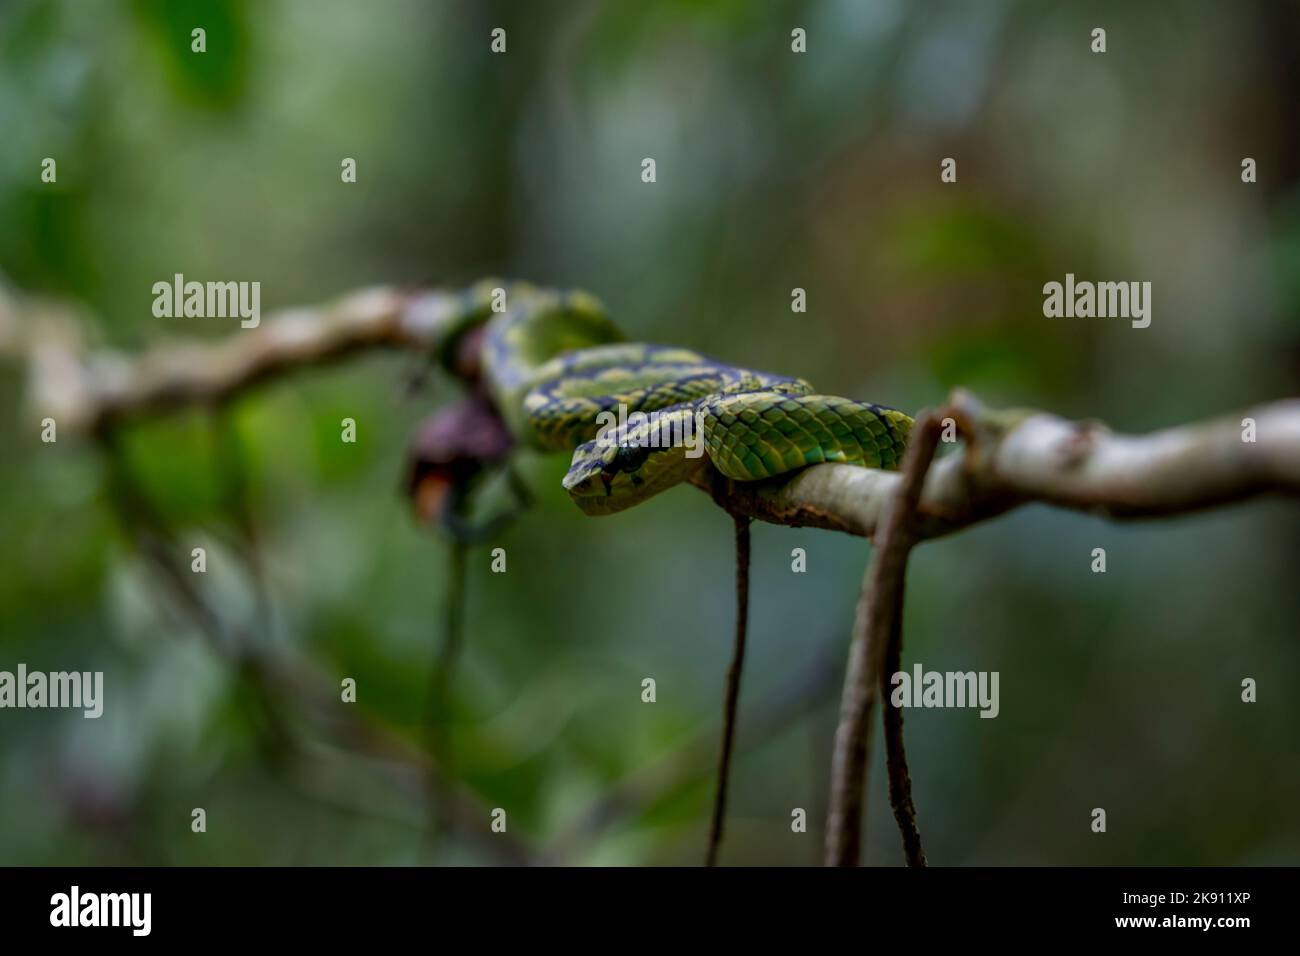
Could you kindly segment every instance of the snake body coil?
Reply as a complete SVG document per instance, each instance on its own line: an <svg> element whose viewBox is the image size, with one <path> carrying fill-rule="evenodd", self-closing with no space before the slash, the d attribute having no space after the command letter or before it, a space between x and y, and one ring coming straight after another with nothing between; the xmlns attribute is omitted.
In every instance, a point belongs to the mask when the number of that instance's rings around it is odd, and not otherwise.
<svg viewBox="0 0 1300 956"><path fill-rule="evenodd" d="M724 476L740 481L760 480L826 461L889 469L899 465L912 422L908 415L884 406L814 393L803 380L735 367L682 348L626 342L595 299L583 293L554 293L524 285L483 282L471 289L465 327L487 320L481 362L494 401L516 439L543 450L574 450L564 487L584 512L594 515L618 512L688 479L711 462ZM494 313L488 300L503 293L507 309Z"/></svg>

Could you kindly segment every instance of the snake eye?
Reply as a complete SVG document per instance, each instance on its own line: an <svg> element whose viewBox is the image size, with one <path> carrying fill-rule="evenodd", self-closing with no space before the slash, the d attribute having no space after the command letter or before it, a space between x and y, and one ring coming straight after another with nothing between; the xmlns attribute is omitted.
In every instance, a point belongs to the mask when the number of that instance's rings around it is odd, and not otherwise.
<svg viewBox="0 0 1300 956"><path fill-rule="evenodd" d="M613 467L620 471L629 472L634 471L642 465L649 455L651 449L647 446L637 445L622 445L617 450L611 463Z"/></svg>

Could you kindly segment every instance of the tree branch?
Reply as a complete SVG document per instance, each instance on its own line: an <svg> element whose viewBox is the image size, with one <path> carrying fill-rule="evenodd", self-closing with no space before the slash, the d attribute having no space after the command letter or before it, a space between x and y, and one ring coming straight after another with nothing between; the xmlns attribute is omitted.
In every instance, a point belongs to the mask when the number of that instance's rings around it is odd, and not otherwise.
<svg viewBox="0 0 1300 956"><path fill-rule="evenodd" d="M1250 409L1241 414L1136 436L1116 434L1097 422L1073 422L1041 411L986 411L971 394L958 390L949 406L971 425L965 454L946 456L929 470L918 505L915 532L920 539L945 535L1035 501L1120 519L1150 518L1187 513L1267 493L1300 496L1300 399L1290 399ZM902 479L899 473L826 463L779 479L733 485L727 504L734 512L779 525L819 527L872 538ZM1255 421L1255 442L1243 441L1242 419Z"/></svg>
<svg viewBox="0 0 1300 956"><path fill-rule="evenodd" d="M917 510L917 534L923 538L942 536L1034 500L1122 519L1183 513L1271 492L1300 495L1300 398L1264 405L1235 416L1137 436L1112 433L1102 424L1072 422L1043 412L988 412L969 394L958 392L952 407L970 420L974 445L964 456L946 456L929 472ZM74 323L48 306L0 299L0 353L26 357L31 369L27 404L36 417L54 416L61 430L84 431L110 420L217 401L281 375L378 347L411 349L427 355L444 348L475 303L466 294L378 287L357 291L326 305L286 310L218 341L160 344L133 358L109 351L86 353ZM819 527L871 538L900 479L897 473L826 463L760 483L733 483L724 506L733 514L782 525ZM1243 442L1241 419L1255 419L1256 442ZM706 476L700 486L714 494Z"/></svg>
<svg viewBox="0 0 1300 956"><path fill-rule="evenodd" d="M28 404L35 414L54 417L60 428L76 432L89 431L118 418L168 411L195 404L210 404L294 370L319 365L377 347L409 349L431 355L470 306L464 296L445 292L408 293L384 286L355 291L328 305L285 310L267 318L255 328L239 331L212 342L182 341L157 345L132 358L106 349L86 355L79 330L68 316L44 307L32 321L21 322L11 314L0 326L7 330L2 350L28 358L30 369Z"/></svg>

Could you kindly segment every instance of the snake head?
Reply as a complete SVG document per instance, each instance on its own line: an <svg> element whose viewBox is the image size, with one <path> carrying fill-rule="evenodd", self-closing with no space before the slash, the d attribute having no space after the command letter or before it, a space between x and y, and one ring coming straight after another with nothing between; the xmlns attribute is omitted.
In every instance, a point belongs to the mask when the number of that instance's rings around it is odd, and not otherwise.
<svg viewBox="0 0 1300 956"><path fill-rule="evenodd" d="M617 444L606 439L596 439L577 446L569 470L563 480L564 488L586 514L607 514L622 510L642 499L632 497L637 467L643 464L651 449Z"/></svg>
<svg viewBox="0 0 1300 956"><path fill-rule="evenodd" d="M570 467L563 480L563 485L580 509L588 515L605 515L625 510L682 481L698 462L688 460L681 446L654 447L646 444L627 443L606 437L584 442L575 449Z"/></svg>

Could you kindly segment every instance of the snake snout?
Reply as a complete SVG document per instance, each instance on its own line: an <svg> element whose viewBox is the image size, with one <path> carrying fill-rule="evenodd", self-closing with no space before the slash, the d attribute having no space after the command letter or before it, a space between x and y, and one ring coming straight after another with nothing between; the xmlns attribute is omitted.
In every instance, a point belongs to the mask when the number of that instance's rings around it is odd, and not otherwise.
<svg viewBox="0 0 1300 956"><path fill-rule="evenodd" d="M575 476L571 473L565 475L562 481L563 487L571 494L580 495L588 492L591 483L589 477Z"/></svg>
<svg viewBox="0 0 1300 956"><path fill-rule="evenodd" d="M609 476L603 473L596 473L591 475L571 477L567 475L562 483L571 496L576 499L598 497L602 498L610 496L611 490L611 481Z"/></svg>
<svg viewBox="0 0 1300 956"><path fill-rule="evenodd" d="M575 469L566 474L562 482L563 486L572 498L577 499L593 497L598 495L602 496L608 492L599 482L599 472L587 473Z"/></svg>

